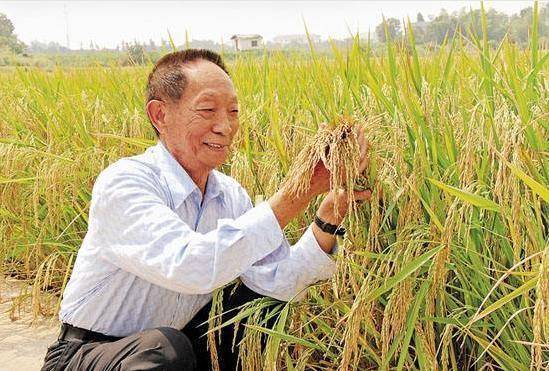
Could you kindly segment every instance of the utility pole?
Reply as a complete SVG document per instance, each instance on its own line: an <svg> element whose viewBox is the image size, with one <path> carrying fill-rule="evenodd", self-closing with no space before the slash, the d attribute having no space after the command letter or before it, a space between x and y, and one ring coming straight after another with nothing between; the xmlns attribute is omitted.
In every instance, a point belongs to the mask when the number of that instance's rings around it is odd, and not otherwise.
<svg viewBox="0 0 549 371"><path fill-rule="evenodd" d="M70 49L69 30L68 12L66 2L64 5L65 27L66 25L66 45L67 49Z"/></svg>

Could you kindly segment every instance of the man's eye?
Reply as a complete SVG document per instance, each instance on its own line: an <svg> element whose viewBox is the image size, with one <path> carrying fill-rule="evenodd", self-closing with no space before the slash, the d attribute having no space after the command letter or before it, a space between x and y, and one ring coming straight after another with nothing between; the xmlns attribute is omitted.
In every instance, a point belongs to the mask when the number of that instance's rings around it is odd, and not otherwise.
<svg viewBox="0 0 549 371"><path fill-rule="evenodd" d="M202 108L198 110L202 111L213 112L214 112L214 109L212 108Z"/></svg>

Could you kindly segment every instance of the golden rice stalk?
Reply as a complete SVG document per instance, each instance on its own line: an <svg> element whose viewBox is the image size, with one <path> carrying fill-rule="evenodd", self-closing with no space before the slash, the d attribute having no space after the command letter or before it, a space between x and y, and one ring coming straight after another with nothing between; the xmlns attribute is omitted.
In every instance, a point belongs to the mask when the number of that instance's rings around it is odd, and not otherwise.
<svg viewBox="0 0 549 371"><path fill-rule="evenodd" d="M219 364L216 344L215 337L215 331L211 331L212 329L221 325L222 323L223 303L222 304L223 296L223 288L219 288L214 291L212 299L212 305L209 313L208 324L208 329L209 329L207 345L210 352L212 368L215 371L221 370ZM219 342L221 342L221 330L219 330Z"/></svg>
<svg viewBox="0 0 549 371"><path fill-rule="evenodd" d="M300 196L309 190L309 186L316 167L321 161L330 173L330 189L344 189L347 193L347 201L349 205L349 211L352 213L357 211L353 190L362 188L359 171L359 147L356 129L357 120L348 116L341 116L334 122L320 127L314 138L306 143L287 175L283 188L293 196ZM336 198L335 209L337 213L338 207Z"/></svg>
<svg viewBox="0 0 549 371"><path fill-rule="evenodd" d="M366 296L371 289L374 275L368 275L363 281L360 289L356 296L349 312L343 317L342 321L345 321L345 327L343 335L343 349L341 353L341 362L339 368L341 370L346 370L357 369L361 354L361 350L359 346L360 341L365 338L364 325L374 328L380 319L374 317L376 303L366 300ZM375 266L371 271L378 271Z"/></svg>
<svg viewBox="0 0 549 371"><path fill-rule="evenodd" d="M421 323L417 323L415 329L417 334L419 351L423 352L423 355L427 364L426 369L435 371L440 370L436 359L436 351L433 345L433 340L429 338L433 335L427 335Z"/></svg>
<svg viewBox="0 0 549 371"><path fill-rule="evenodd" d="M540 370L542 369L543 359L543 346L549 343L549 259L549 247L546 247L539 269L539 278L536 289L536 293L537 297L534 309L533 326L533 339L531 351L531 369Z"/></svg>
<svg viewBox="0 0 549 371"><path fill-rule="evenodd" d="M256 329L245 326L243 336L241 341L238 345L239 356L238 361L242 369L251 370L260 370L264 369L264 360L262 357L262 344L261 346L262 333ZM254 312L251 316L247 317L246 324L251 325L262 326L262 315L265 313L261 310L259 310ZM249 307L245 306L242 310Z"/></svg>

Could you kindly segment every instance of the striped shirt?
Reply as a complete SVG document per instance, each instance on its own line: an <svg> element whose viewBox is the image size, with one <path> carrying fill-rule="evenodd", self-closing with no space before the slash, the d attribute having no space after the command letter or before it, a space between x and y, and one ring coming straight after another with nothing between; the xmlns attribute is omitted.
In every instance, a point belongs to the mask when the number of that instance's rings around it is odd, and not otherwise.
<svg viewBox="0 0 549 371"><path fill-rule="evenodd" d="M289 245L269 204L263 201L254 208L247 193L236 180L215 170L209 173L204 195L183 168L160 141L140 155L120 159L101 172L93 187L89 216L88 230L77 256L72 274L64 292L59 317L61 321L83 328L114 336L125 336L150 328L166 326L182 329L202 307L212 299L212 291L239 277L244 284L256 292L284 301L302 299L306 287L320 280L331 278L335 271L335 261L319 247L310 226L293 246Z"/></svg>

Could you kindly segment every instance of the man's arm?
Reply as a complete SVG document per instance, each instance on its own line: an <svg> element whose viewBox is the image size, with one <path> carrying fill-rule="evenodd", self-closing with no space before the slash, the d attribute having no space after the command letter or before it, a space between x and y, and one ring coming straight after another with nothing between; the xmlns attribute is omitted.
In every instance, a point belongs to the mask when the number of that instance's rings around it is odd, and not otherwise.
<svg viewBox="0 0 549 371"><path fill-rule="evenodd" d="M92 196L89 231L86 237L97 250L98 256L121 268L157 285L176 291L191 294L209 293L238 277L254 263L278 248L284 238L279 226L285 223L288 214L279 210L290 210L294 213L300 212L295 205L307 206L304 200L279 198L273 206L282 217L278 218L267 201L234 219L218 219L217 228L207 233L198 233L191 228L170 208L154 177L147 169L125 163L115 165L99 177Z"/></svg>
<svg viewBox="0 0 549 371"><path fill-rule="evenodd" d="M336 243L336 237L321 230L316 224L312 223L294 246L290 247L285 237L279 248L255 264L240 276L241 280L250 288L259 293L282 300L290 300L295 296L296 301L304 297L304 288L320 280L330 278L335 272L335 263L327 253L331 253ZM314 170L309 189L300 199L293 201L290 205L278 202L288 198L284 191L284 187L268 200L279 222L281 229L294 217L305 208L314 197L330 190L330 174L322 163L318 163ZM323 220L334 225L340 225L347 213L347 194L341 190L332 190L326 196L317 211L317 215ZM364 134L364 130L361 126L358 130L359 154L359 175L366 168L368 160L367 156L368 146ZM370 200L371 191L365 191L356 191L354 195L356 201ZM251 202L244 190L244 204L251 209ZM334 207L336 198L338 198L338 211Z"/></svg>
<svg viewBox="0 0 549 371"><path fill-rule="evenodd" d="M300 300L304 297L306 288L319 281L332 277L336 270L336 263L330 255L336 243L336 237L319 229L313 222L305 231L301 238L291 247L285 237L277 249L253 265L240 276L243 283L251 289L261 294L285 301L292 299ZM325 198L317 211L320 218L332 224L340 225L347 212L346 195L342 192L337 193L339 212L335 212L334 205L336 193L332 191ZM243 191L243 204L248 205L242 212L249 210L253 207L249 196ZM355 192L357 200L369 199L371 191ZM292 213L291 209L288 214Z"/></svg>

